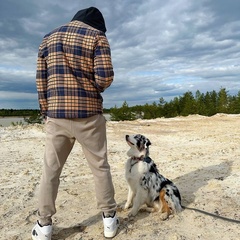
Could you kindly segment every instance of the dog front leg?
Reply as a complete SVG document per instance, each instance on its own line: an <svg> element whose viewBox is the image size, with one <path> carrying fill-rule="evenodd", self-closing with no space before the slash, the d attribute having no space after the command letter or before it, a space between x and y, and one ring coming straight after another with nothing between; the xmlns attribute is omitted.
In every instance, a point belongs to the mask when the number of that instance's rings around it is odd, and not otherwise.
<svg viewBox="0 0 240 240"><path fill-rule="evenodd" d="M147 195L147 190L143 189L139 189L139 191L137 192L133 202L133 206L129 214L128 215L129 217L133 217L137 214L140 207L145 203L146 203Z"/></svg>
<svg viewBox="0 0 240 240"><path fill-rule="evenodd" d="M135 194L131 188L132 187L129 187L127 201L125 204L124 210L125 209L130 209L128 208L132 207L133 199Z"/></svg>

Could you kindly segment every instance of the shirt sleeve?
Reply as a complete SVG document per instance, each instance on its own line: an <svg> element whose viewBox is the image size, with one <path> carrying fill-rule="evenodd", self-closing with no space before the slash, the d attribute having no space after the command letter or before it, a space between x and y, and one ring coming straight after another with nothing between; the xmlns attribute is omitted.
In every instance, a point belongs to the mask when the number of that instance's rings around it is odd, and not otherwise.
<svg viewBox="0 0 240 240"><path fill-rule="evenodd" d="M44 54L44 42L40 45L39 49L37 61L36 81L37 90L38 94L38 98L40 107L41 114L45 116L46 116L48 107L47 106L47 66Z"/></svg>
<svg viewBox="0 0 240 240"><path fill-rule="evenodd" d="M96 46L94 54L94 69L95 85L97 89L101 92L102 92L111 85L114 75L113 67L111 57L111 52L109 44L105 34L103 35L98 35L97 38Z"/></svg>

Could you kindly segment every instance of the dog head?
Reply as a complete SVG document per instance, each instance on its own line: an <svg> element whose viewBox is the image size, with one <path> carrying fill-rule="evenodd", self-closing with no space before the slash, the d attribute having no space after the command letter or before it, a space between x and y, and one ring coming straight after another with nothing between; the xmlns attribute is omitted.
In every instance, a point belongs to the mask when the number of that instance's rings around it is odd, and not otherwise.
<svg viewBox="0 0 240 240"><path fill-rule="evenodd" d="M126 141L130 147L129 151L127 153L128 156L131 157L138 157L136 158L147 157L149 154L149 147L151 144L150 140L144 136L140 134L136 134L138 135L126 135Z"/></svg>

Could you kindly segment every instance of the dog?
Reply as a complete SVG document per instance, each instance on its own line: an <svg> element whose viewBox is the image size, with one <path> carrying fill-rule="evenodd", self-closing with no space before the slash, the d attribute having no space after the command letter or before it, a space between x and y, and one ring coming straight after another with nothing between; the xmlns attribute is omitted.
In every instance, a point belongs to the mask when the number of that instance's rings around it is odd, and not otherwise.
<svg viewBox="0 0 240 240"><path fill-rule="evenodd" d="M128 184L129 190L127 199L126 203L124 207L126 209L132 208L128 215L130 217L136 216L140 208L144 204L148 205L146 209L149 212L160 212L160 218L164 220L177 213L182 211L181 198L180 193L178 189L174 183L160 174L155 163L149 156L149 147L151 144L150 140L141 134L135 135L126 135L126 141L130 148L127 154L130 157L127 161L125 165L125 174L126 180Z"/></svg>

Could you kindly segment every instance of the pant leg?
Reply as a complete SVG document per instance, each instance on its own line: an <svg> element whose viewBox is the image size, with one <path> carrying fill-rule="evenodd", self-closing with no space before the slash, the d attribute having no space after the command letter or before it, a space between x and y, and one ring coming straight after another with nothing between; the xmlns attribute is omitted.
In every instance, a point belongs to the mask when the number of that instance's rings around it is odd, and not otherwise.
<svg viewBox="0 0 240 240"><path fill-rule="evenodd" d="M106 121L103 115L97 115L86 119L76 120L73 126L75 137L81 144L85 155L94 177L96 195L97 201L97 205L99 209L106 213L113 213L116 209L116 203L114 197L115 193L111 175L110 168L107 157L107 150L106 127Z"/></svg>
<svg viewBox="0 0 240 240"><path fill-rule="evenodd" d="M51 216L56 213L55 202L57 196L59 184L59 178L63 167L69 154L71 151L74 144L75 138L71 135L69 130L70 126L70 120L64 119L60 119L48 118L46 125L46 144L45 149L43 170L42 177L40 182L39 201L39 210L38 212L41 224L44 225L51 223Z"/></svg>

